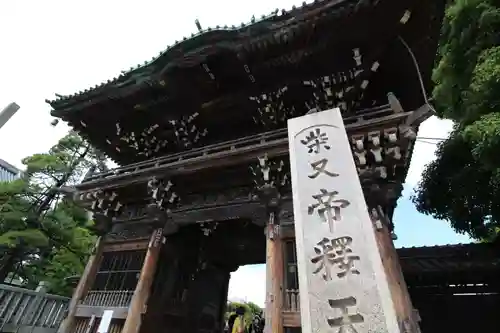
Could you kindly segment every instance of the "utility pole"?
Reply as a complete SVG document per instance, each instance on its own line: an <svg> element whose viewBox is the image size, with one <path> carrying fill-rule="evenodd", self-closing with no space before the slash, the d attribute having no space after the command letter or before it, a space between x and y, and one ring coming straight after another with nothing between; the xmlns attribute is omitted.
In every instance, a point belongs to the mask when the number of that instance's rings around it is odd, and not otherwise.
<svg viewBox="0 0 500 333"><path fill-rule="evenodd" d="M9 104L0 112L0 130L11 118L20 108L20 106L14 102L13 102Z"/></svg>

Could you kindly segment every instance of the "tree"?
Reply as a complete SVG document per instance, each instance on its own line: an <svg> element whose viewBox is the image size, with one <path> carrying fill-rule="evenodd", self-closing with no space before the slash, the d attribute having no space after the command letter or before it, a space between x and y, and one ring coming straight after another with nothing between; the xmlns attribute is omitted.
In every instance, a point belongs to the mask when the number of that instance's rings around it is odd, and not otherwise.
<svg viewBox="0 0 500 333"><path fill-rule="evenodd" d="M436 160L428 165L424 171L422 180L417 187L413 200L420 212L434 216L435 218L448 220L457 232L466 233L477 239L488 239L497 234L500 223L500 125L500 8L498 2L491 0L457 0L448 5L442 30L439 52L439 61L434 71L433 78L436 84L433 95L438 115L455 121L455 127L449 138L438 145Z"/></svg>
<svg viewBox="0 0 500 333"><path fill-rule="evenodd" d="M104 166L104 157L75 133L71 131L45 154L35 154L22 160L27 169L21 179L8 183L0 183L0 247L4 249L0 262L0 282L8 275L18 275L28 286L35 286L41 279L51 282L50 291L70 295L70 289L63 278L71 275L80 274L95 239L87 229L88 218L86 212L67 198L63 198L59 190L63 186L70 186L80 182L87 170Z"/></svg>
<svg viewBox="0 0 500 333"><path fill-rule="evenodd" d="M262 314L263 311L261 307L260 307L256 304L252 302L246 302L246 304L250 312L253 316Z"/></svg>
<svg viewBox="0 0 500 333"><path fill-rule="evenodd" d="M235 312L235 310L239 307L243 307L246 309L245 316L245 321L247 325L247 326L251 325L253 317L258 314L262 314L262 310L259 306L252 302L247 302L243 303L237 302L228 302L225 315L225 320L227 320L231 314Z"/></svg>

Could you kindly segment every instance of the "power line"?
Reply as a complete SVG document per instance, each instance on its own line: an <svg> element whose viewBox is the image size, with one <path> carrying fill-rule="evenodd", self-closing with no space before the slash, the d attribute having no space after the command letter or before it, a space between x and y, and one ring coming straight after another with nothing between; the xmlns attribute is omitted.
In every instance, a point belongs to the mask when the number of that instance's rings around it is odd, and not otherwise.
<svg viewBox="0 0 500 333"><path fill-rule="evenodd" d="M436 145L440 142L433 142L422 140L417 139L416 141L420 143L424 143L434 145Z"/></svg>
<svg viewBox="0 0 500 333"><path fill-rule="evenodd" d="M430 140L443 141L448 139L446 138L442 138L426 137L417 137L417 140L421 139L426 140Z"/></svg>

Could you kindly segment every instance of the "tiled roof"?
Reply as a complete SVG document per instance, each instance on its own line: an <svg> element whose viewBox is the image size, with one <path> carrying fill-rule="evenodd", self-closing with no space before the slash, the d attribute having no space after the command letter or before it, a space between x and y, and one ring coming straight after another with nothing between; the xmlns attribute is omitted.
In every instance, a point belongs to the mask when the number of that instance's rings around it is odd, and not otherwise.
<svg viewBox="0 0 500 333"><path fill-rule="evenodd" d="M480 283L488 283L496 279L500 274L500 252L497 244L481 243L473 243L469 244L453 244L421 247L401 248L397 251L399 256L402 269L405 275L405 279L408 285L416 286L457 284L456 285Z"/></svg>
<svg viewBox="0 0 500 333"><path fill-rule="evenodd" d="M45 101L53 107L57 107L58 102L63 102L71 99L75 97L84 96L94 92L98 93L98 91L119 82L125 81L132 74L140 71L146 68L162 58L178 52L186 53L196 45L203 39L211 34L221 33L225 33L228 38L230 33L241 33L255 29L262 24L268 23L272 25L274 21L295 20L297 15L306 10L313 10L317 8L324 7L328 9L332 9L349 5L356 10L361 7L374 5L379 1L353 0L315 0L308 3L305 0L300 7L294 6L289 10L281 9L276 9L269 14L264 14L257 19L254 15L248 23L242 23L238 26L223 26L209 27L202 29L197 19L198 32L192 34L188 37L183 37L182 40L176 40L173 45L170 45L164 50L150 60L132 67L128 70L124 70L119 76L74 94L68 95L62 95L56 94L57 99Z"/></svg>
<svg viewBox="0 0 500 333"><path fill-rule="evenodd" d="M481 243L466 243L446 244L436 245L424 246L420 246L404 247L398 248L398 252L406 253L412 251L430 251L463 250L477 248L484 246L491 246L491 244L485 243Z"/></svg>

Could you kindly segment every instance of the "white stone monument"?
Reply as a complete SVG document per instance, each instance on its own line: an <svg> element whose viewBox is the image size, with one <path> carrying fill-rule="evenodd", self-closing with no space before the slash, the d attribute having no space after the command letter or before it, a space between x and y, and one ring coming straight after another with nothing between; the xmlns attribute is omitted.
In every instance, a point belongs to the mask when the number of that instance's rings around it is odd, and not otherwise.
<svg viewBox="0 0 500 333"><path fill-rule="evenodd" d="M400 333L398 323L388 284L376 241L374 230L367 208L340 110L337 108L288 120L288 127L291 167L300 294L302 333L388 333Z"/></svg>

